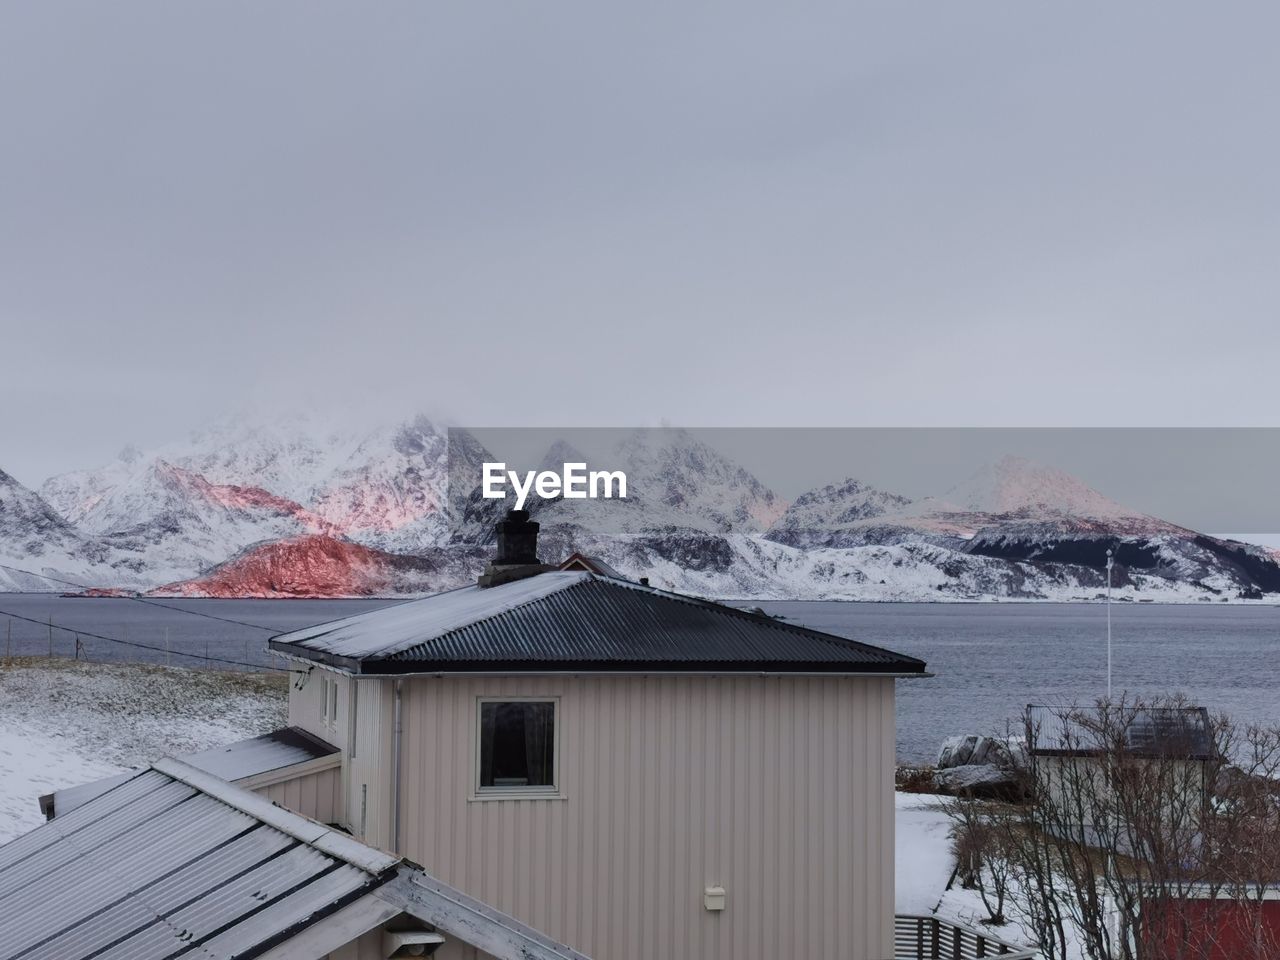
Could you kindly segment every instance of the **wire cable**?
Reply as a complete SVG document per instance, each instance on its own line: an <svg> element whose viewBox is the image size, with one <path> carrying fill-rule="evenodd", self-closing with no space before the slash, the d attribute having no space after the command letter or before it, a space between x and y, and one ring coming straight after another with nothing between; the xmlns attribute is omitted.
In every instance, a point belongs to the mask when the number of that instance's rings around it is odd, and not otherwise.
<svg viewBox="0 0 1280 960"><path fill-rule="evenodd" d="M176 654L183 657L257 669L275 669L268 665L192 653L188 653L108 636L55 623L50 620L41 620L0 609L0 615L46 627L53 628L72 634L157 652L169 655Z"/></svg>
<svg viewBox="0 0 1280 960"><path fill-rule="evenodd" d="M125 599L226 623L262 630L275 634L283 632L278 628L191 610L170 604L163 603L157 600L130 594L112 595L111 599ZM85 590L99 589L88 585L26 570L1 563L0 568L33 577Z"/></svg>

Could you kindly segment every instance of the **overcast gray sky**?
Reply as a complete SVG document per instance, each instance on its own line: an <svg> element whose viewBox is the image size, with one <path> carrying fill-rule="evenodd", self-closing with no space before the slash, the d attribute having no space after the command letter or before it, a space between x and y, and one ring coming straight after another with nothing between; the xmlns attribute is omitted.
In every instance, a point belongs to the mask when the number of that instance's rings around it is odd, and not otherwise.
<svg viewBox="0 0 1280 960"><path fill-rule="evenodd" d="M126 441L155 445L233 409L312 402L391 415L417 410L463 422L748 425L1275 425L1280 344L1280 130L1275 122L1280 8L1273 3L841 3L833 5L359 2L66 3L0 3L0 466L33 486L50 473L108 460Z"/></svg>

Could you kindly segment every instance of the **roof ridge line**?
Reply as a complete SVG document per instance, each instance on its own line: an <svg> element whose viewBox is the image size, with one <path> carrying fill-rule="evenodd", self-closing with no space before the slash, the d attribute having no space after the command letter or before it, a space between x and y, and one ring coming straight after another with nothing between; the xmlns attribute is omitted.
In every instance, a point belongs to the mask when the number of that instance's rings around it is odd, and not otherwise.
<svg viewBox="0 0 1280 960"><path fill-rule="evenodd" d="M277 805L261 796L173 757L166 757L155 762L151 768L239 811L327 855L376 876L381 875L398 866L403 860L372 847L317 821Z"/></svg>

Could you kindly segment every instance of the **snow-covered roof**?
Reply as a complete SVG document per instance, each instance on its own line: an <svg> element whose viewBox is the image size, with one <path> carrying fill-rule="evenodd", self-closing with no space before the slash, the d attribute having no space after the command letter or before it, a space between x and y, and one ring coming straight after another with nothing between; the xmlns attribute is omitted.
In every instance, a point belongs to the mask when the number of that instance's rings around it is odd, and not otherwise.
<svg viewBox="0 0 1280 960"><path fill-rule="evenodd" d="M518 673L550 669L580 672L749 672L918 674L924 672L924 662L869 645L723 605L585 571L551 571L490 587L468 587L286 634L271 640L272 650L360 673L460 672Z"/></svg>
<svg viewBox="0 0 1280 960"><path fill-rule="evenodd" d="M273 639L271 645L288 644L349 658L384 657L399 653L415 645L486 618L493 617L587 579L591 574L578 571L553 571L483 589L474 585L284 634Z"/></svg>

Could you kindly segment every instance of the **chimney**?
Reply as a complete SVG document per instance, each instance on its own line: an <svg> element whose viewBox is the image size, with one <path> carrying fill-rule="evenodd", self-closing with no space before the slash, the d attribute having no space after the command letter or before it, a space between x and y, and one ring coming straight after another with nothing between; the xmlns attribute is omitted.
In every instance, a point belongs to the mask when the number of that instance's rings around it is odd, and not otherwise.
<svg viewBox="0 0 1280 960"><path fill-rule="evenodd" d="M508 511L505 519L498 521L495 525L497 548L495 556L477 581L479 587L490 587L535 575L556 568L541 562L537 555L537 543L539 523L530 520L528 511L512 509Z"/></svg>
<svg viewBox="0 0 1280 960"><path fill-rule="evenodd" d="M537 554L537 540L540 523L530 520L528 511L512 509L508 511L506 518L497 522L495 526L497 538L497 552L493 562L494 566L540 564Z"/></svg>

